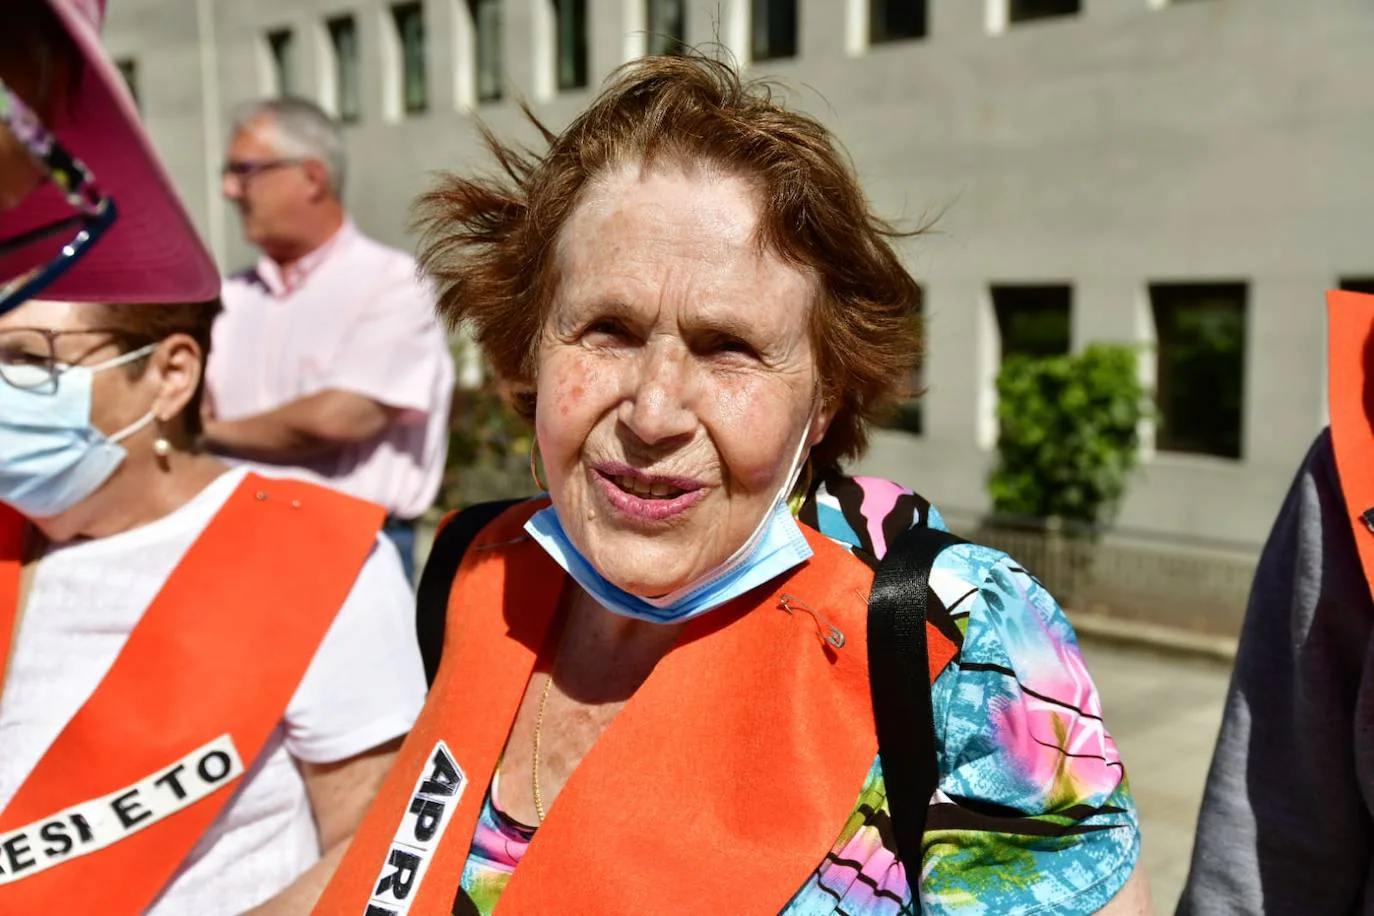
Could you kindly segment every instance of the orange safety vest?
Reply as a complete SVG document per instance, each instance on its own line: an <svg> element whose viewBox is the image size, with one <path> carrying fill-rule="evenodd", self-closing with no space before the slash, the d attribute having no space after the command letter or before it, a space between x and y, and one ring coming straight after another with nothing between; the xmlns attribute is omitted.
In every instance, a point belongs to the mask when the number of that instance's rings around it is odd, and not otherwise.
<svg viewBox="0 0 1374 916"><path fill-rule="evenodd" d="M777 912L794 896L837 841L878 751L867 668L866 607L873 572L847 550L803 526L815 556L779 580L691 623L579 765L557 798L500 898L500 914L599 914ZM521 528L547 500L513 506L480 533L464 556L451 593L443 658L431 696L315 914L449 916L483 802L532 672L548 663L549 637L567 576ZM956 647L933 626L928 629L932 681L952 658ZM797 606L817 610L846 635L838 651L817 640L817 623Z"/></svg>
<svg viewBox="0 0 1374 916"><path fill-rule="evenodd" d="M0 913L142 913L153 901L232 795L275 728L370 552L384 516L382 508L302 481L269 479L249 474L185 555L144 614L103 680L40 760L0 816ZM0 650L7 648L16 614L23 520L8 510L0 520ZM0 670L9 652L0 651Z"/></svg>
<svg viewBox="0 0 1374 916"><path fill-rule="evenodd" d="M1374 296L1344 291L1329 291L1327 295L1328 311L1328 368L1331 432L1335 461L1348 517L1366 579L1374 593Z"/></svg>

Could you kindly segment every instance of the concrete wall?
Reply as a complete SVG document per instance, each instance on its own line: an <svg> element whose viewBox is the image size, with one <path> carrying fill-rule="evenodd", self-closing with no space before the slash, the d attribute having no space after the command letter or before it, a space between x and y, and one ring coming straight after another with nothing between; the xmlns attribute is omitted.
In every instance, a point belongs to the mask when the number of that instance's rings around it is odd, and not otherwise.
<svg viewBox="0 0 1374 916"><path fill-rule="evenodd" d="M984 509L983 480L992 460L992 380L999 348L986 290L990 282L1064 281L1074 284L1073 345L1101 340L1151 342L1147 283L1162 280L1245 280L1249 285L1243 459L1148 453L1120 518L1126 529L1211 540L1250 553L1262 541L1298 460L1325 420L1323 291L1342 276L1374 274L1374 185L1367 180L1374 130L1373 16L1364 0L1177 0L1085 0L1082 15L996 29L1003 0L931 0L929 38L865 49L866 0L801 0L800 56L767 66L788 87L791 101L835 127L881 212L914 223L938 213L935 231L905 247L913 270L926 287L928 320L926 435L880 433L863 468L915 485L958 518ZM388 118L387 5L377 0L200 0L122 0L111 5L110 40L117 53L138 57L147 119L200 223L231 267L250 259L231 214L216 205L215 172L229 108L265 91L262 34L283 24L296 27L307 87L319 86L324 18L350 10L362 26L365 97L361 123L348 128L351 206L366 231L405 246L408 202L436 169L484 168L466 95L465 0L425 0L430 42L430 110L416 117ZM506 0L504 57L510 85L505 101L476 110L498 133L530 138L513 101L524 94L553 127L565 123L592 97L589 91L553 94L550 0ZM640 0L590 0L592 85L639 48ZM745 0L689 0L689 42L718 41L745 57ZM218 100L208 119L201 116L206 97Z"/></svg>

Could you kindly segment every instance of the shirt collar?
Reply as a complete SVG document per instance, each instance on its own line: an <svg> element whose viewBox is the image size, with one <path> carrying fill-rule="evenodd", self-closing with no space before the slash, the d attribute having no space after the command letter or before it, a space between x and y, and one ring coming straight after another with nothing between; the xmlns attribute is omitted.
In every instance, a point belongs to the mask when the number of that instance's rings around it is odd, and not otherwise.
<svg viewBox="0 0 1374 916"><path fill-rule="evenodd" d="M273 297L282 298L297 292L317 269L329 260L336 251L346 247L348 243L358 232L352 218L346 218L339 229L326 242L291 265L284 271L275 261L264 255L258 260L257 273Z"/></svg>

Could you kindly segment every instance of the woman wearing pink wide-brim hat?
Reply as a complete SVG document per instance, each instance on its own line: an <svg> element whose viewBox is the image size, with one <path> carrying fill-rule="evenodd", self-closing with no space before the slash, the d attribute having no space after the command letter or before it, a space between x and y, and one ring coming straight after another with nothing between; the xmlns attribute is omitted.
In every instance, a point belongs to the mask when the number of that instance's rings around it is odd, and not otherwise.
<svg viewBox="0 0 1374 916"><path fill-rule="evenodd" d="M0 315L35 295L70 301L149 303L194 302L213 299L219 291L219 276L138 119L136 108L115 65L103 49L99 33L106 6L105 0L13 0L6 4L4 29L0 30Z"/></svg>

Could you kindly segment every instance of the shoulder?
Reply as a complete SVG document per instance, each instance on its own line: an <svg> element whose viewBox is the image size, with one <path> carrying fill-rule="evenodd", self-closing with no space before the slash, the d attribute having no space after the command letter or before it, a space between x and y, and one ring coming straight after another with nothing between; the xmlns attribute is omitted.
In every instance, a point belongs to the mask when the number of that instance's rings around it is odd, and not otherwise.
<svg viewBox="0 0 1374 916"><path fill-rule="evenodd" d="M226 308L245 296L253 294L267 294L269 290L265 280L259 272L256 265L249 265L226 276L222 282L221 295Z"/></svg>

